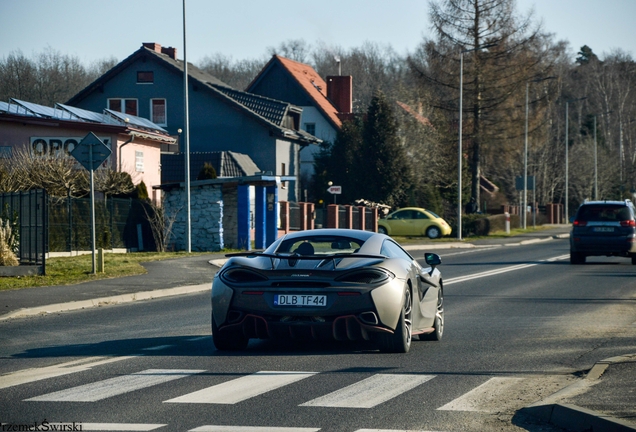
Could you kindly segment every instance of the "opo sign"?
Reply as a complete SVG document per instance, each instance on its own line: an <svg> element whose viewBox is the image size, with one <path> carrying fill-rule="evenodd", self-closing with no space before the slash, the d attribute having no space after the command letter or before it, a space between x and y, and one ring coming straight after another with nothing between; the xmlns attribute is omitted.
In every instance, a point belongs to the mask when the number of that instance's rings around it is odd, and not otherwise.
<svg viewBox="0 0 636 432"><path fill-rule="evenodd" d="M70 157L70 154L83 138L84 137L30 137L30 150L33 156L54 156L63 154ZM111 147L110 137L99 137L109 149Z"/></svg>

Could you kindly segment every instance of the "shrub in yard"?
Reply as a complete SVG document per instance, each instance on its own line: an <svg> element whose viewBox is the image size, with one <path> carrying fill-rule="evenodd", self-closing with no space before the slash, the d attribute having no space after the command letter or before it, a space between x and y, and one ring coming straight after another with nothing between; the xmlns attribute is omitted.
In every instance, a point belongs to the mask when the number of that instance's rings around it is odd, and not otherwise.
<svg viewBox="0 0 636 432"><path fill-rule="evenodd" d="M17 258L11 248L9 243L12 236L12 229L10 224L8 220L4 221L0 220L0 266L15 266L19 265Z"/></svg>

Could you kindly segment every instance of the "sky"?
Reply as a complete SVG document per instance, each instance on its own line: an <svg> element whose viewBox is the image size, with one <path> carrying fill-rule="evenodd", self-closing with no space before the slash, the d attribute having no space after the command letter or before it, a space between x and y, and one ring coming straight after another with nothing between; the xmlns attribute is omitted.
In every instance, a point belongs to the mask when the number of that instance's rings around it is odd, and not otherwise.
<svg viewBox="0 0 636 432"><path fill-rule="evenodd" d="M293 39L303 39L312 46L322 43L348 49L362 46L366 41L390 47L402 55L413 52L424 37L432 37L428 16L429 0L325 0L315 1L267 0L186 0L186 36L188 61L197 64L207 56L221 54L235 60L269 58L269 48ZM178 48L178 58L183 58L183 0L0 0L0 59L19 50L28 57L50 49L76 57L87 66L96 61L113 57L121 61L139 48L144 41ZM533 7L536 21L542 20L545 31L555 34L557 40L569 40L573 61L580 46L587 45L600 57L618 48L636 58L636 28L633 23L636 12L636 0L517 0L517 12L526 13Z"/></svg>

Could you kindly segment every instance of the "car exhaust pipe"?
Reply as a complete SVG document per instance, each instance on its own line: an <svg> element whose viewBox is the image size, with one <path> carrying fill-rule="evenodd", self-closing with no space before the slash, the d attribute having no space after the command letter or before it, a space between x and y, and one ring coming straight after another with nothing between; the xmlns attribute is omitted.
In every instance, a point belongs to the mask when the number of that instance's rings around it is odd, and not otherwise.
<svg viewBox="0 0 636 432"><path fill-rule="evenodd" d="M370 325L378 325L379 321L377 315L373 312L363 312L357 317L364 323Z"/></svg>

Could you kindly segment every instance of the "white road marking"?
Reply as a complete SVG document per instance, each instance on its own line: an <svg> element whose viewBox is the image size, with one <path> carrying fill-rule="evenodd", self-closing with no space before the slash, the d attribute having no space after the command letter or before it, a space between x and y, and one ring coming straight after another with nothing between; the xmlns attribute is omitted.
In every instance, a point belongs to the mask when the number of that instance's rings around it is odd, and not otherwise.
<svg viewBox="0 0 636 432"><path fill-rule="evenodd" d="M200 337L195 337L187 339L185 340L188 342L193 342L202 340L207 339L210 337L208 336L198 336Z"/></svg>
<svg viewBox="0 0 636 432"><path fill-rule="evenodd" d="M439 410L460 411L470 411L475 412L486 411L488 410L479 409L484 400L491 399L508 386L513 385L524 379L522 378L504 377L495 377L490 379L483 384L477 387L454 400L437 409Z"/></svg>
<svg viewBox="0 0 636 432"><path fill-rule="evenodd" d="M149 369L136 373L117 377L109 379L35 397L25 400L31 401L80 402L94 402L114 396L182 378L195 374L205 372L205 370L185 370L163 369Z"/></svg>
<svg viewBox="0 0 636 432"><path fill-rule="evenodd" d="M297 372L275 371L259 371L259 372L210 387L163 402L168 403L197 403L220 404L234 404L309 377L315 375L317 372Z"/></svg>
<svg viewBox="0 0 636 432"><path fill-rule="evenodd" d="M258 426L214 426L210 425L208 426L200 426L194 429L191 429L187 432L279 432L277 431L286 432L318 432L321 428L293 428Z"/></svg>
<svg viewBox="0 0 636 432"><path fill-rule="evenodd" d="M320 430L320 428L305 428L283 427L272 427L250 426L224 426L206 425L189 430L188 432L316 432Z"/></svg>
<svg viewBox="0 0 636 432"><path fill-rule="evenodd" d="M389 400L430 380L436 375L394 374L376 374L366 379L326 395L299 405L301 406L339 407L344 408L371 408Z"/></svg>
<svg viewBox="0 0 636 432"><path fill-rule="evenodd" d="M27 369L14 372L0 376L0 389L60 376L88 370L96 366L115 362L137 357L138 356L124 356L120 357L89 357L82 359L45 367Z"/></svg>
<svg viewBox="0 0 636 432"><path fill-rule="evenodd" d="M360 429L353 432L435 432L437 431L417 430L405 430L399 429L401 430L385 429Z"/></svg>
<svg viewBox="0 0 636 432"><path fill-rule="evenodd" d="M485 246L483 247L479 247L477 248L464 251L451 253L440 253L439 255L442 257L467 254L485 251L499 247L497 246Z"/></svg>
<svg viewBox="0 0 636 432"><path fill-rule="evenodd" d="M164 424L118 423L82 423L76 422L77 426L81 426L81 431L134 431L132 432L141 431L151 431L168 425ZM67 427L73 423L48 423L49 425L58 427L58 429L52 428L48 430L73 430ZM65 424L68 429L61 429Z"/></svg>
<svg viewBox="0 0 636 432"><path fill-rule="evenodd" d="M469 280L492 276L512 271L520 270L538 265L543 262L552 262L567 259L569 259L569 254L551 258L544 260L542 260L538 263L523 264L505 267L498 269L490 270L478 273L448 279L443 281L445 286L456 283L463 282Z"/></svg>
<svg viewBox="0 0 636 432"><path fill-rule="evenodd" d="M173 345L161 345L159 346L143 348L142 350L149 351L156 351L165 349L170 348L175 346Z"/></svg>

